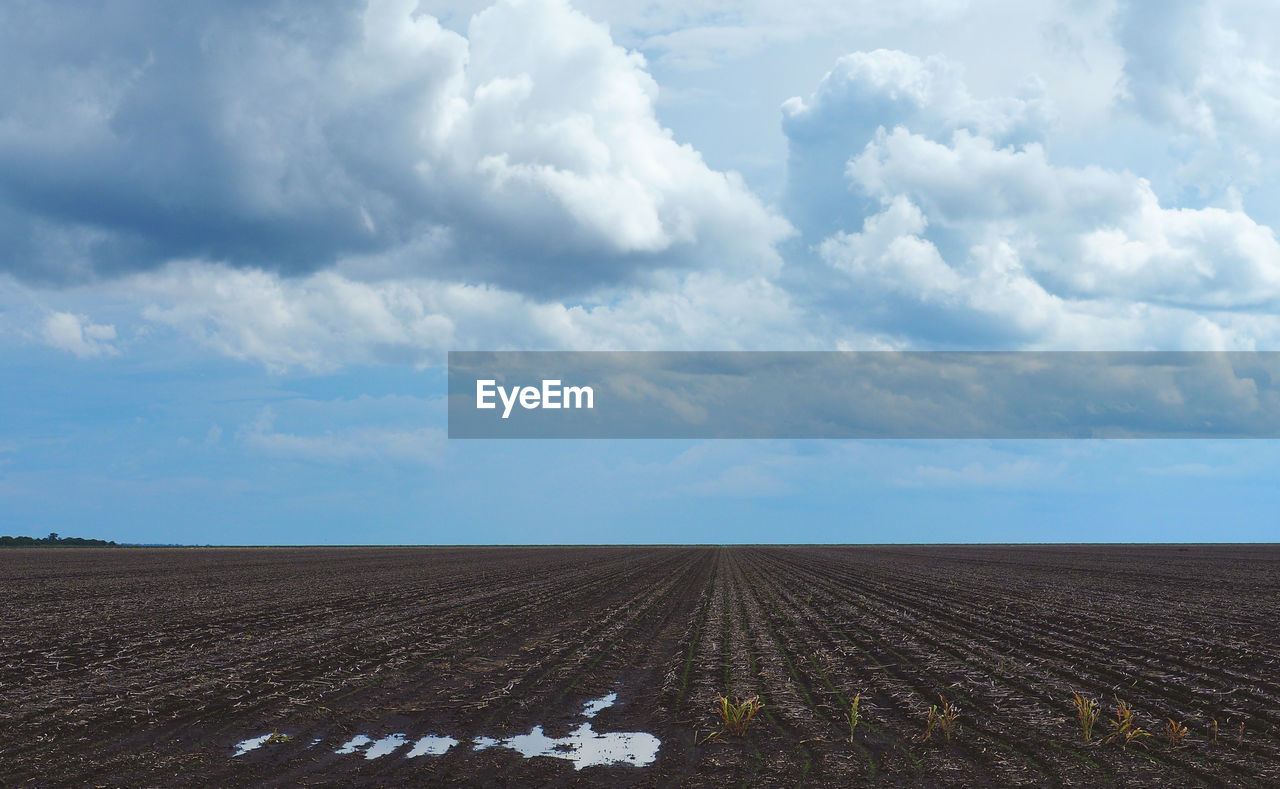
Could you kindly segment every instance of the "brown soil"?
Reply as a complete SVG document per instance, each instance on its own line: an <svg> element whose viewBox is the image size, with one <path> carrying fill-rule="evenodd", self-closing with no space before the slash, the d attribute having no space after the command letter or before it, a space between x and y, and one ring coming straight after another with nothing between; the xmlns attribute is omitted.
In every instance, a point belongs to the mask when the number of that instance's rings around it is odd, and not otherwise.
<svg viewBox="0 0 1280 789"><path fill-rule="evenodd" d="M0 555L0 784L17 786L466 785L495 786L956 785L1103 786L1280 785L1280 547L1240 546L569 548L12 549ZM510 737L540 724L549 736L563 736L580 723L583 702L614 691L619 701L591 721L597 732L644 731L662 740L652 766L595 766L576 771L570 761L471 747L473 737ZM1104 714L1095 739L1103 738L1117 697L1135 707L1139 725L1157 734L1127 746L1083 742L1071 702L1072 690L1098 700ZM357 732L376 738L395 733L454 736L461 743L442 756L405 757L406 748L375 760L333 752ZM761 696L766 706L742 738L703 738L718 729L714 699L723 693ZM952 740L921 741L929 708L941 695L959 708L959 728ZM292 739L232 759L235 742L275 730ZM1191 732L1180 748L1158 737L1171 717ZM846 711L860 693L862 722L850 742Z"/></svg>

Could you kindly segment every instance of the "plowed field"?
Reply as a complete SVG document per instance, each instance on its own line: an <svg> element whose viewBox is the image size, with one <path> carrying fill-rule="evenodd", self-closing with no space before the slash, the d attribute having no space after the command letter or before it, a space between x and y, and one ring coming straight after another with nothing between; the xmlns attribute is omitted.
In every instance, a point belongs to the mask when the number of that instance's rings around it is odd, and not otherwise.
<svg viewBox="0 0 1280 789"><path fill-rule="evenodd" d="M1280 785L1280 546L737 547L150 549L13 549L0 552L0 781L14 786L109 785L639 785L1129 786ZM758 696L764 705L741 738L722 733L715 706L719 695ZM1072 692L1097 701L1101 718L1088 744L1076 719ZM1139 733L1125 745L1110 737L1117 699L1130 704ZM950 740L938 728L925 739L931 705L959 711ZM655 753L627 752L652 736L660 743ZM851 735L848 712L857 696L861 721ZM1168 736L1169 718L1187 727L1185 739ZM543 743L545 756L522 756L529 744Z"/></svg>

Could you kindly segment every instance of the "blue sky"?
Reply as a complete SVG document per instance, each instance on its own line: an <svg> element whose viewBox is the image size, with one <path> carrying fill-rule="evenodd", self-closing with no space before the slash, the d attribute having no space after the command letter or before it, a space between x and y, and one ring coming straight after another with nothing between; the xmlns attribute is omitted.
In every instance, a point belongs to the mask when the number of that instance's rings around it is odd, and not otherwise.
<svg viewBox="0 0 1280 789"><path fill-rule="evenodd" d="M0 534L64 533L140 542L244 543L1153 541L1274 540L1276 446L1271 441L451 442L445 438L444 363L448 349L901 349L1280 350L1280 165L1273 142L1280 132L1280 10L1271 2L912 0L893 2L427 2L313 3L114 3L67 13L46 3L12 3L0 15L0 320Z"/></svg>

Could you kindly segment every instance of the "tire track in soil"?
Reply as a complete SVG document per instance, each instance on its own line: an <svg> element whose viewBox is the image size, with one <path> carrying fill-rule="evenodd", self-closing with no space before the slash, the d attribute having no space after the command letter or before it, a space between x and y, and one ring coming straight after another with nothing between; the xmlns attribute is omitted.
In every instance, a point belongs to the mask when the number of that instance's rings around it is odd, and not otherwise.
<svg viewBox="0 0 1280 789"><path fill-rule="evenodd" d="M1257 688L1271 688L1271 695L1258 697L1264 709L1276 707L1280 685L1261 673L1249 673L1191 660L1179 655L1194 652L1187 645L1195 645L1209 652L1221 650L1224 646L1219 639L1202 639L1195 630L1170 631L1162 626L1171 602L1154 596L1150 602L1140 597L1130 597L1123 608L1115 606L1108 593L1103 593L1103 600L1096 602L1090 598L1096 595L1093 583L1079 583L1066 608L1075 607L1081 620L1101 613L1115 629L1139 631L1147 638L1167 633L1163 641L1177 643L1180 649L1156 653L1133 640L1113 641L1102 646L1128 652L1139 652L1159 664L1171 660L1202 676L1215 678L1247 695ZM1090 569L1091 575L1098 576L1123 590L1150 588L1154 576L1156 588L1174 588L1186 578L1180 575L1148 572L1130 573L1132 569L1127 563L1121 565L1126 572L1105 574ZM1060 624L1052 617L1042 615L1037 618L1037 625L1053 631L1068 645L1076 643L1081 633L1069 623ZM1223 606L1220 595L1208 607L1189 604L1181 606L1197 623L1203 619L1212 619L1209 614L1221 614ZM1280 613L1279 605L1270 620L1232 616L1225 617L1228 621L1251 628L1274 629L1274 616ZM959 591L978 595L987 588L989 597L1008 596L1017 592L1006 585L993 590L973 583ZM912 554L898 550L897 555L904 559L903 574L923 578L912 565ZM952 563L1010 566L1025 574L1027 567L1006 562L962 561L952 557ZM1129 573L1148 579L1141 583L1128 579ZM1011 620L1009 626L1018 626L1018 620ZM1018 581L1021 575L1016 575L1007 580ZM1043 566L1037 565L1029 569L1041 570ZM1041 632L1038 628L1034 635L1039 636Z"/></svg>
<svg viewBox="0 0 1280 789"><path fill-rule="evenodd" d="M978 652L959 650L969 639L969 632L946 622L946 611L956 608L956 601L936 600L911 606L911 616L897 616L892 613L896 607L907 605L905 598L871 588L871 584L859 582L841 575L839 570L830 568L831 575L844 581L847 588L864 596L879 600L881 604L872 608L887 630L872 638L880 641L895 632L912 636L928 646L928 655L949 655L963 666L982 662ZM1215 777L1199 765L1188 761L1182 752L1175 751L1167 753L1144 752L1141 756L1147 760L1179 769L1182 774L1205 784L1211 784ZM1021 683L1001 675L998 680L1007 687L1022 691L1020 700L1038 704L1045 693L1026 683ZM1109 752L1095 752L1112 773L1122 770L1130 772L1136 769L1133 760L1121 764L1119 755ZM998 708L988 704L977 694L967 693L961 698L953 691L952 696L971 705L977 704L999 718ZM1087 688L1088 683L1075 676L1063 681L1063 687ZM1059 748L1062 754L1073 754L1081 761L1095 761L1078 752ZM1028 721L1025 717L1008 721L1007 727L1011 730ZM1048 731L1040 739L1045 742L1053 742L1059 731ZM1050 696L1050 704L1041 708L1052 712L1059 711ZM1005 654L1014 654L1021 648L1010 643ZM967 677L962 671L954 688L968 681ZM952 638L939 638L940 630L951 634ZM997 681L997 677L989 676L991 683ZM1063 677L1059 664L1054 666ZM904 656L898 655L900 660L909 660ZM945 611L939 614L939 605Z"/></svg>
<svg viewBox="0 0 1280 789"><path fill-rule="evenodd" d="M799 688L798 694L803 700L805 710L809 713L809 721L797 720L794 725L799 736L801 728L808 728L806 724L810 722L817 723L823 721L832 724L834 720L829 713L813 700L816 692L813 684L803 672L798 671L792 658L788 643L779 637L771 600L762 600L761 595L763 590L758 577L754 577L747 583L746 592L752 596L755 610L760 614L761 622L768 633L792 680ZM809 759L816 765L815 776L821 776L823 761L817 749L811 746L805 749ZM806 744L822 740L817 731L811 729L806 733L814 735L799 741ZM870 766L874 769L874 763Z"/></svg>
<svg viewBox="0 0 1280 789"><path fill-rule="evenodd" d="M1003 765L987 756L985 752L977 750L967 743L958 741L948 744L948 748L958 750L969 757L968 766L980 768L976 780L980 783L996 785L995 773L1002 772ZM913 719L918 723L920 716L908 705L902 702L899 694L890 693L890 698L898 702L898 706L904 726L903 738L910 736L905 734ZM811 621L807 607L798 605L785 605L780 608L785 613L780 616L797 615L808 625ZM894 676L903 684L909 687L911 692L923 698L930 698L924 692L922 683L908 680L895 672L890 672L890 676ZM1029 758L1042 773L1047 772L1047 765L1031 754L1020 754L1025 758ZM1009 743L996 740L995 744L1003 750L1018 753ZM866 650L867 657L881 665L886 662ZM758 570L757 574L767 580L772 574ZM976 779L973 775L964 778L967 783ZM983 731L984 736L992 740L991 732ZM820 632L815 628L812 632Z"/></svg>
<svg viewBox="0 0 1280 789"><path fill-rule="evenodd" d="M518 698L517 690L528 691L528 684L547 672L541 667L548 664L544 652L559 648L563 655L565 638L587 638L616 623L617 618L631 611L637 599L649 593L648 588L643 582L628 586L616 578L609 582L615 597L590 601L595 607L608 613L591 617L592 628L582 630L571 624L564 624L555 632L540 632L536 641L507 637L500 652L492 651L486 656L486 665L499 669L468 677L472 684L454 685L450 691L450 701L469 710L487 709L486 720L490 720L500 712L522 706L532 706L536 702L533 694ZM527 626L522 632L545 629L544 622L552 618L549 610L528 618ZM467 726L453 728L453 734L466 744L472 735L465 732L470 728L475 728L474 715L466 713ZM440 760L423 760L424 764L449 763L458 753L458 747ZM561 599L555 606L575 605L574 599ZM429 697L433 691L429 684L420 693ZM640 578L648 577L654 568L650 568L639 574ZM526 653L537 655L532 661L521 656ZM373 767L366 767L366 771L377 772ZM636 589L645 589L636 597ZM666 564L661 564L662 571L666 572ZM382 761L379 765L386 765L392 762ZM513 704L504 703L509 698Z"/></svg>
<svg viewBox="0 0 1280 789"><path fill-rule="evenodd" d="M1131 663L1130 673L1096 666L1092 653L1048 648L1042 649L1033 644L1027 649L1042 658L1035 662L1051 674L1058 673L1063 663L1085 667L1085 674L1071 676L1070 681L1062 684L1060 696L1065 698L1071 690L1120 694L1139 703L1139 708L1159 706L1166 712L1172 711L1179 719L1193 723L1198 719L1205 722L1221 713L1208 712L1203 701L1192 700L1193 696L1205 693L1204 689L1185 689L1180 686L1185 673L1153 672L1139 663ZM1225 752L1220 749L1212 755L1182 749L1163 754L1150 754L1149 758L1163 762L1192 760L1188 770L1210 783L1220 781L1222 767L1241 779L1252 780L1256 774L1256 763L1247 763L1248 756L1262 756L1271 761L1276 761L1274 744L1253 740L1241 748ZM990 631L1000 629L987 620L967 616L962 617L969 627ZM1024 630L1014 640L1029 641L1035 635ZM967 605L963 608L953 606L950 610L955 615L976 606ZM1164 654L1142 650L1159 663ZM1127 643L1117 644L1117 651L1130 651ZM1162 683L1156 682L1150 676L1161 676L1166 680ZM1065 638L1067 645L1074 645L1078 639ZM1269 713L1263 712L1259 718L1270 719ZM1184 704L1180 709L1172 710L1180 701ZM1138 680L1128 681L1135 674ZM1092 678L1089 672L1100 675Z"/></svg>
<svg viewBox="0 0 1280 789"><path fill-rule="evenodd" d="M902 635L898 640L905 644L912 638L928 648L913 648L913 652L919 652L931 656L948 655L961 666L967 667L974 664L975 655L957 649L955 642L937 638L933 629L916 624L916 620L927 618L924 612L916 611L911 616L895 615L893 604L885 604L869 607L865 611L873 614L886 630L866 630L870 642L885 644L895 632ZM963 702L966 707L982 709L994 719L1001 719L1001 710L982 695L969 690L969 675L961 670L942 676L931 668L921 668L934 678L935 688L948 687L951 700ZM1031 751L1029 746L1016 746L1020 752L1030 755L1038 761L1049 758L1056 762L1066 755L1078 761L1073 767L1097 766L1096 762L1078 751L1059 747L1051 751ZM1021 727L1025 728L1026 716L1006 720L1006 724L998 729L987 727L988 731L1017 731ZM899 663L916 664L922 659L904 654L896 648L884 647ZM1064 782L1072 764L1063 768L1051 771L1058 783ZM1036 702L1039 695L1029 686L1025 686L1029 696L1016 700ZM1122 782L1110 765L1103 763L1102 768L1115 782ZM1007 688L1017 689L1005 676L1000 680ZM1043 742L1051 742L1055 732L1039 738ZM992 677L984 687L994 688L997 680ZM972 726L973 720L971 716L965 719L966 724ZM1007 743L1017 742L1005 737ZM865 589L865 585L850 589ZM876 595L864 594L864 599ZM837 576L837 572L832 570L830 575ZM1009 693L999 694L1009 698Z"/></svg>
<svg viewBox="0 0 1280 789"><path fill-rule="evenodd" d="M1033 640L1046 642L1048 647L1040 647L1045 657L1055 660L1079 660L1093 652L1080 650L1075 646L1085 641L1100 651L1126 655L1126 659L1142 658L1149 671L1155 668L1171 669L1175 672L1195 676L1203 680L1217 680L1222 690L1201 689L1200 693L1220 696L1228 692L1254 701L1255 710L1251 716L1255 721L1269 723L1269 729L1280 726L1280 718L1269 711L1280 704L1280 695L1261 695L1258 691L1265 687L1280 688L1263 676L1249 682L1244 674L1225 671L1217 667L1179 657L1177 652L1160 653L1146 648L1132 639L1122 641L1105 635L1085 635L1076 628L1055 625L1052 621L1038 622L1034 629L1013 620L1000 623L1000 627L1008 631L1005 637L1013 642ZM939 616L948 617L965 628L980 632L993 629L992 624L973 617L965 619L961 613L971 607L967 605L939 612ZM912 588L895 590L903 600L924 601L923 609L932 610L937 601L923 596L913 597ZM1095 670L1100 674L1121 678L1113 684L1117 687L1132 676L1102 667ZM1195 691L1187 691L1179 698L1183 703L1201 709L1206 705L1194 699ZM1140 674L1137 681L1147 683L1147 687L1165 687Z"/></svg>
<svg viewBox="0 0 1280 789"><path fill-rule="evenodd" d="M309 627L301 627L296 630L290 630L274 626L272 635L278 639L282 637L291 637L296 633L304 633L309 635L315 631L314 619ZM157 647L170 643L189 640L190 636L184 634L178 637L149 639L148 646ZM252 659L248 666L240 668L241 673L248 669L252 670L258 667L252 660L260 659L265 663L276 657L278 651L272 651ZM390 624L397 624L396 620L379 619L365 624L367 628L373 630L385 629ZM153 684L160 685L168 684L174 677L153 677ZM75 672L63 672L62 678L71 681L79 681ZM207 645L190 642L189 651L193 651L198 647L202 648ZM253 617L239 617L247 625L255 621ZM332 613L333 609L331 605L323 610L324 614ZM296 617L281 616L280 619L288 620ZM282 669L276 669L273 674L282 674ZM417 617L412 614L403 618L412 619ZM43 681L37 674L34 679Z"/></svg>
<svg viewBox="0 0 1280 789"><path fill-rule="evenodd" d="M698 613L680 643L680 658L670 668L664 680L664 691L678 720L692 725L693 720L684 720L689 711L691 694L696 695L699 687L704 681L698 667L709 664L708 660L709 650L713 649L713 642L707 638L707 633L720 628L724 613L723 574L722 570L723 558L722 552L717 551L713 556L710 578L701 592Z"/></svg>
<svg viewBox="0 0 1280 789"><path fill-rule="evenodd" d="M804 713L809 711L800 694L785 681L780 683L771 681L787 674L785 656L771 637L757 599L741 567L738 551L728 551L728 570L732 578L741 626L740 633L745 634L745 648L756 693L765 705L759 714L766 720L788 747L766 752L757 744L760 771L752 779L805 783L820 777L816 751L804 736ZM798 764L794 759L794 748L803 754Z"/></svg>
<svg viewBox="0 0 1280 789"><path fill-rule="evenodd" d="M1043 659L1033 662L1041 677L1050 679L1060 692L1055 695L1030 683L999 673L998 664L995 670L1004 686L1023 691L1024 697L1039 705L1043 716L1058 713L1066 720L1064 699L1069 699L1071 691L1084 691L1085 695L1122 695L1132 702L1141 697L1119 690L1126 675L1104 669L1071 674L1062 668L1063 655L1054 656L1054 651L1031 645L1011 650L1010 654L1024 656L1033 655ZM1204 785L1211 785L1215 776L1201 764L1198 755L1180 751L1154 752L1143 750L1142 754L1147 760L1180 768L1186 778L1194 777ZM918 633L945 632L954 635L952 639L923 636L941 654L950 655L959 661L976 666L984 662L990 667L991 660L973 659L979 652L964 653L956 649L957 640L968 641L968 631L946 624L948 617L934 621L939 628ZM1237 765L1228 763L1225 767L1240 777L1248 777L1248 773ZM1100 758L1114 764L1120 759L1119 755L1094 752ZM1112 683L1091 676L1096 675L1111 675ZM1143 706L1151 708L1150 696L1146 696ZM1161 692L1162 685L1146 685ZM1137 683L1128 683L1130 691L1138 687ZM1173 694L1162 692L1164 698L1169 699ZM1034 665L1030 660L1025 665Z"/></svg>
<svg viewBox="0 0 1280 789"><path fill-rule="evenodd" d="M952 597L945 601L914 592L914 585L908 593L897 587L887 587L893 591L867 591L886 602L889 608L903 606L913 611L912 621L929 620L934 626L920 628L917 632L926 640L930 640L937 650L951 654L964 662L972 662L974 656L984 652L983 645L973 640L975 632L982 633L1000 630L988 622L961 615L968 607ZM1044 659L1037 661L1043 676L1051 678L1062 691L1056 696L1045 691L1038 691L1026 682L1020 683L1030 701L1037 702L1043 697L1047 702L1042 708L1052 714L1060 711L1071 690L1097 691L1103 688L1115 693L1121 684L1128 684L1130 689L1137 687L1137 683L1124 683L1124 675L1104 669L1099 673L1111 673L1113 682L1104 683L1079 673L1080 667L1089 666L1090 653L1076 654L1039 646L1029 633L1019 632L1003 647L1005 656L1017 653L1038 655ZM1184 750L1165 752L1147 752L1146 758L1164 764L1176 764L1185 772L1203 782L1210 783L1221 778L1196 761L1201 757ZM1252 773L1238 765L1227 763L1226 768L1241 778L1250 778ZM962 655L954 649L955 637L972 645L969 655ZM895 573L895 581L907 584L911 578L910 572ZM1156 685L1157 695L1168 700L1171 695L1164 687ZM943 630L952 634L953 639L939 639L931 634ZM1011 686L1020 685L1016 680L1003 676L1004 684ZM1077 673L1068 674L1063 666L1077 666ZM1118 757L1103 755L1103 759ZM1131 692L1124 694L1136 699ZM1003 674L998 669L992 673Z"/></svg>
<svg viewBox="0 0 1280 789"><path fill-rule="evenodd" d="M698 767L709 767L718 771L737 770L742 772L744 783L754 784L766 763L766 757L755 731L743 738L732 738L725 732L718 714L718 699L721 695L742 700L756 694L768 703L761 687L757 653L749 640L746 614L742 607L740 586L734 570L732 552L722 548L718 551L720 582L717 587L721 613L717 654L705 663L707 670L706 691L698 701L699 729L708 737L714 732L720 732L705 744L703 760ZM768 719L767 705L760 719ZM782 733L771 720L776 732Z"/></svg>
<svg viewBox="0 0 1280 789"><path fill-rule="evenodd" d="M886 645L892 632L910 632L901 626L903 621L872 608L864 608L863 613L888 623L889 632L872 631L865 628L865 620L859 628L865 635L865 639L854 638L846 629L854 624L850 621L840 622L841 636L860 654L875 664L883 673L908 689L909 694L921 699L921 707L913 707L902 701L900 693L891 690L889 694L898 704L908 725L921 726L924 715L920 710L940 695L947 695L950 700L964 703L963 707L984 710L998 718L998 708L966 692L956 694L959 683L952 681L956 675L941 675L919 658L907 655ZM1002 730L967 716L961 720L961 728L976 729L1000 751L1019 759L1028 760L1038 776L1049 776L1055 784L1062 784L1071 768L1081 765L1066 765L1060 768L1055 764L1060 754L1039 752L1004 734ZM839 586L833 584L825 573L813 571L807 589L818 589L828 594L832 612L847 608ZM822 629L815 621L812 607L796 606L809 627L829 644L832 650L842 654L838 643L822 634ZM909 679L904 671L894 670L901 665L912 665L922 676L921 680ZM986 756L984 760L994 770L1005 773L1011 772L1003 763ZM1025 779L1026 769L1013 771L1005 780ZM1067 752L1083 762L1088 761L1079 753ZM965 659L963 655L952 653L962 663ZM1045 762L1046 756L1053 758L1053 762ZM934 644L941 651L944 645ZM963 743L951 743L951 748Z"/></svg>
<svg viewBox="0 0 1280 789"><path fill-rule="evenodd" d="M618 683L624 676L650 660L652 680L664 660L653 661L653 655L675 640L675 633L670 630L674 614L678 610L688 611L688 607L676 606L675 601L695 599L688 591L698 587L705 572L702 561L690 562L679 577L673 575L665 589L659 588L638 605L639 609L621 628L615 628L616 634L609 642L594 646L589 638L573 652L599 652L599 658L587 664L570 668L561 681L547 691L553 698L541 707L548 710L558 707L578 711L587 696L624 689ZM628 654L621 650L621 659L606 671L601 671L601 666L612 656L620 654L618 646L641 638L649 643L648 649ZM598 683L590 693L582 689L566 704L567 697L578 688L581 681L597 673L604 673L613 679ZM523 773L527 761L511 754L503 754L511 762L506 775L517 778ZM623 767L605 768L623 773L610 772L611 779L648 778L648 774L628 772L637 768ZM626 689L632 703L643 697L645 691L634 687ZM555 666L544 671L543 677L549 677ZM660 766L656 764L647 770L659 771ZM567 763L562 763L565 770L572 770ZM658 687L656 681L647 687ZM664 756L660 746L659 757ZM667 639L661 638L665 630ZM651 709L657 709L656 701Z"/></svg>
<svg viewBox="0 0 1280 789"><path fill-rule="evenodd" d="M251 715L266 717L265 712L278 704L280 692L260 695L252 704L202 710L178 726L160 730L141 728L122 737L115 737L110 749L100 752L94 770L101 766L101 761L112 759L112 750L125 759L132 758L132 751L143 742L158 737L173 737L177 731L188 726L197 726L210 719L231 718L223 729L231 728ZM592 582L584 582L569 575L557 573L545 587L543 595L535 597L528 606L538 607L554 597L556 592L567 589L573 590L571 600L586 602L596 598L598 589L616 587L620 579L607 573L611 566L606 565L599 571L605 574ZM314 676L318 673L327 675L326 669L334 667L351 668L348 660L324 663L305 662L311 658L311 653L304 651L304 661L290 665L288 671ZM643 585L654 568L637 563L634 568L623 573L623 578L632 584ZM338 698L348 699L348 706L361 697L362 687L358 687L335 694ZM250 663L250 667L261 664L272 665L280 650L272 650L258 657L258 663ZM520 599L527 590L510 586L500 599ZM91 780L92 772L78 775L77 780ZM529 617L528 628L536 627L537 617ZM494 627L490 627L489 638L499 635ZM417 638L417 634L411 633L404 637L410 640ZM166 682L176 682L170 676L160 678ZM672 555L668 562L680 561L679 557ZM327 698L318 703L335 703ZM369 685L376 685L380 680L376 678ZM401 619L412 620L413 615ZM251 669L239 669L247 673ZM277 669L276 675L284 673Z"/></svg>
<svg viewBox="0 0 1280 789"><path fill-rule="evenodd" d="M666 583L651 586L616 606L589 629L572 631L556 653L545 656L503 687L504 693L485 704L486 716L478 722L451 732L461 743L443 756L406 764L400 751L368 764L354 763L361 781L393 780L409 771L430 773L432 780L457 785L468 783L468 774L478 757L494 763L487 779L519 786L530 770L529 761L504 749L479 755L469 745L478 732L497 737L526 732L534 724L543 724L549 736L556 736L563 720L571 717L574 723L565 725L565 732L578 722L575 714L586 699L574 694L581 680L596 672L599 666L614 652L617 644L639 636L646 625L655 625L655 631L661 631L677 607L671 604L698 583L702 562L698 557L684 557L678 569L662 573ZM633 667L646 653L636 653L631 660L625 661L620 671ZM556 769L573 773L572 765L562 761L552 760ZM349 760L337 763L340 769L352 767ZM499 716L508 715L505 724L498 724ZM635 768L621 767L612 769L627 771ZM591 692L604 693L603 687Z"/></svg>
<svg viewBox="0 0 1280 789"><path fill-rule="evenodd" d="M710 736L720 727L714 711L717 697L722 694L747 694L754 685L753 666L749 660L737 660L734 656L746 656L741 627L734 624L735 613L729 601L733 599L733 580L728 570L729 552L718 547L713 554L711 574L701 594L702 603L691 631L691 639L679 654L679 661L667 672L669 687L681 676L680 685L667 694L669 712L674 725L668 736L678 738L684 743L684 763L680 765L678 774L664 773L666 777L683 787L709 785L697 775L704 770L731 771L751 782L762 758L751 742L738 742L730 747Z"/></svg>
<svg viewBox="0 0 1280 789"><path fill-rule="evenodd" d="M793 676L805 689L806 699L822 695L819 685L827 686L829 694L835 697L837 704L810 704L816 715L821 716L839 736L839 741L845 742L848 723L844 710L848 709L849 700L832 684L826 672L814 664L812 659L817 652L802 653L792 650L795 660L787 661ZM837 645L822 628L811 627L812 640L804 636L799 629L798 612L806 625L812 624L806 612L794 606L790 595L771 573L762 572L758 566L754 566L755 578L761 579L760 589L776 601L785 601L780 607L782 614L770 619L769 625L775 639L785 650L787 645L796 641L812 645L815 640L827 645L843 657ZM907 759L913 775L918 774L920 760L903 737L892 736L873 723L864 720L859 726L883 741L882 753L900 753ZM874 680L863 678L860 682L850 683L860 688L874 687ZM899 721L905 725L910 720L904 706ZM791 640L785 640L778 635L778 629L791 636ZM818 677L813 677L805 663L811 664ZM770 606L770 610L778 610L779 606ZM876 765L873 760L870 765L874 769ZM882 763L888 760L882 755ZM864 717L868 709L864 707Z"/></svg>

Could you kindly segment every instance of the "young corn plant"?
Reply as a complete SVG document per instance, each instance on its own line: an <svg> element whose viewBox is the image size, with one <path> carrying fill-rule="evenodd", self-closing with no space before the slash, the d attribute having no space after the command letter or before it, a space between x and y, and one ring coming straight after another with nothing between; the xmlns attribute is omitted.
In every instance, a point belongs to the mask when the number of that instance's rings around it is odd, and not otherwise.
<svg viewBox="0 0 1280 789"><path fill-rule="evenodd" d="M923 742L929 742L931 741L938 722L938 709L936 705L931 705L928 710L925 730L919 739Z"/></svg>
<svg viewBox="0 0 1280 789"><path fill-rule="evenodd" d="M940 696L941 705L938 714L938 725L944 736L946 741L950 742L958 726L959 709L944 697Z"/></svg>
<svg viewBox="0 0 1280 789"><path fill-rule="evenodd" d="M732 700L725 696L719 696L717 710L721 718L725 731L734 736L744 736L752 719L764 706L757 696L740 699L736 697Z"/></svg>
<svg viewBox="0 0 1280 789"><path fill-rule="evenodd" d="M1093 743L1093 727L1098 721L1098 703L1091 698L1086 698L1072 690L1071 695L1071 700L1075 705L1075 719L1080 721L1080 734L1084 734L1084 743Z"/></svg>
<svg viewBox="0 0 1280 789"><path fill-rule="evenodd" d="M700 736L701 732L700 730L695 730L694 735L695 746L700 747L718 739L721 732L717 731L710 732L704 737Z"/></svg>
<svg viewBox="0 0 1280 789"><path fill-rule="evenodd" d="M292 739L290 735L277 731L273 731L273 733L266 739L264 744L276 744L286 742Z"/></svg>
<svg viewBox="0 0 1280 789"><path fill-rule="evenodd" d="M931 741L935 732L941 732L947 742L951 741L953 735L958 727L959 709L940 695L941 705L930 705L927 714L925 731L921 736L921 742L927 742Z"/></svg>
<svg viewBox="0 0 1280 789"><path fill-rule="evenodd" d="M1073 691L1073 700L1084 741L1088 744L1092 742L1094 728L1099 717L1097 701L1088 699Z"/></svg>
<svg viewBox="0 0 1280 789"><path fill-rule="evenodd" d="M1125 748L1132 743L1142 744L1143 739L1151 737L1151 733L1137 726L1132 709L1127 702L1117 699L1115 717L1110 723L1112 731L1107 738L1106 742L1118 743Z"/></svg>
<svg viewBox="0 0 1280 789"><path fill-rule="evenodd" d="M1163 738L1169 745L1176 749L1185 747L1188 735L1188 731L1187 727L1171 718L1168 718L1163 733Z"/></svg>
<svg viewBox="0 0 1280 789"><path fill-rule="evenodd" d="M850 709L847 716L849 723L849 737L848 739L851 744L854 740L856 731L861 719L859 710L861 697L859 693L853 699L850 704Z"/></svg>

